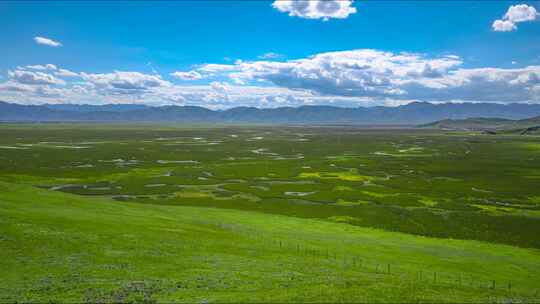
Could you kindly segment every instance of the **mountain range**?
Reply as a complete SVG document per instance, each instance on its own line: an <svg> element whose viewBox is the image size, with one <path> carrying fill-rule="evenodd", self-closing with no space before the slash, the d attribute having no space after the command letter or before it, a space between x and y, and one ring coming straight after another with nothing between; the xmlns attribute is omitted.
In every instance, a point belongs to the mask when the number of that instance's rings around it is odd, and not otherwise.
<svg viewBox="0 0 540 304"><path fill-rule="evenodd" d="M431 122L449 119L455 120L479 117L518 120L540 115L540 104L528 104L516 103L507 105L490 103L453 103L435 104L424 102L415 102L405 105L393 107L378 106L374 107L366 107L346 108L330 106L310 106L269 108L237 107L225 110L211 110L203 107L193 106L149 106L134 104L83 105L65 104L25 105L4 102L0 102L0 121L43 122L150 122L195 123L250 123L273 124L348 124L371 125L387 125L391 124L408 125L426 124Z"/></svg>

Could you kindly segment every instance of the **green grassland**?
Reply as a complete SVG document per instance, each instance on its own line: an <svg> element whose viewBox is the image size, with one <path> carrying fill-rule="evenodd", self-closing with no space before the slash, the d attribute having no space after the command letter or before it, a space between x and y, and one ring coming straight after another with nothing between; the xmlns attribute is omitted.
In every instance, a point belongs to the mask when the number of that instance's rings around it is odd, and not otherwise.
<svg viewBox="0 0 540 304"><path fill-rule="evenodd" d="M369 130L350 127L158 126L32 124L0 126L0 265L0 302L24 301L109 302L397 302L540 302L540 138L533 136L487 135L431 130Z"/></svg>

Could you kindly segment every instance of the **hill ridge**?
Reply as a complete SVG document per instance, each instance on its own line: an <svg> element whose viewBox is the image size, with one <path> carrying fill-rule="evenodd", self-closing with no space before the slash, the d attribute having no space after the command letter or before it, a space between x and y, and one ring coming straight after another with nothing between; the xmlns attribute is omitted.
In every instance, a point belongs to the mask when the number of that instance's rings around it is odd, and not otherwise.
<svg viewBox="0 0 540 304"><path fill-rule="evenodd" d="M0 101L0 121L36 121L45 122L54 121L65 122L69 121L92 122L164 122L187 123L257 123L280 124L331 124L335 123L346 124L406 124L411 125L426 124L443 120L470 119L479 117L518 120L540 115L540 105L534 104L459 103L452 103L434 104L426 102L414 102L409 104L393 107L382 106L345 108L328 105L305 105L297 107L260 108L245 106L241 106L223 110L214 110L199 106L188 105L184 106L173 105L153 106L134 104L108 104L104 105L74 104L58 104L26 105L4 102Z"/></svg>

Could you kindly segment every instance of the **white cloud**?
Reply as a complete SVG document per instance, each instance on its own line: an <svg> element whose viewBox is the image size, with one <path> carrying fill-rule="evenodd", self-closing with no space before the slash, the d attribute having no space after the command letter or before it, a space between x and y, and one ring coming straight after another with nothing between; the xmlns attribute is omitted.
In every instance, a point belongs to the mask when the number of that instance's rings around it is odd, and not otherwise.
<svg viewBox="0 0 540 304"><path fill-rule="evenodd" d="M512 31L517 29L517 27L513 22L506 20L495 20L492 25L492 29L495 31L503 32L507 32Z"/></svg>
<svg viewBox="0 0 540 304"><path fill-rule="evenodd" d="M54 73L56 76L61 77L79 77L79 74L66 69L63 69L61 68L54 72Z"/></svg>
<svg viewBox="0 0 540 304"><path fill-rule="evenodd" d="M58 68L53 64L48 64L44 65L29 65L24 67L25 69L38 70L55 70Z"/></svg>
<svg viewBox="0 0 540 304"><path fill-rule="evenodd" d="M352 6L353 2L352 0L277 0L273 2L272 6L281 12L287 13L292 16L309 19L322 19L326 21L331 18L342 19L346 18L350 15L356 13L356 8Z"/></svg>
<svg viewBox="0 0 540 304"><path fill-rule="evenodd" d="M80 73L80 76L85 80L91 84L103 94L140 94L152 89L165 86L171 85L168 81L162 80L160 75L150 75L137 72L128 72L116 71L112 73L100 74L94 74Z"/></svg>
<svg viewBox="0 0 540 304"><path fill-rule="evenodd" d="M62 43L56 41L48 38L37 36L33 38L35 39L34 40L37 44L44 45L52 47L58 47L62 46Z"/></svg>
<svg viewBox="0 0 540 304"><path fill-rule="evenodd" d="M229 91L229 84L222 82L212 82L210 85L214 90L220 93L225 93L225 92Z"/></svg>
<svg viewBox="0 0 540 304"><path fill-rule="evenodd" d="M260 59L276 59L284 57L284 55L282 54L272 52L268 52L268 53L263 54L257 57Z"/></svg>
<svg viewBox="0 0 540 304"><path fill-rule="evenodd" d="M243 62L221 68L227 76L233 80L252 81L264 81L290 88L312 90L322 94L332 94L344 96L367 95L377 95L386 94L397 89L401 82L413 79L427 79L439 77L449 69L461 64L461 60L454 57L444 57L432 59L424 58L416 54L396 54L366 49L358 50L323 53L307 58L282 62L261 61ZM205 70L207 66L201 66L200 69Z"/></svg>
<svg viewBox="0 0 540 304"><path fill-rule="evenodd" d="M0 91L9 92L21 92L19 93L28 92L33 92L33 87L28 85L21 84L10 80L4 83L0 84Z"/></svg>
<svg viewBox="0 0 540 304"><path fill-rule="evenodd" d="M195 71L183 72L178 71L170 74L172 76L179 79L184 80L199 80L203 78L201 74Z"/></svg>
<svg viewBox="0 0 540 304"><path fill-rule="evenodd" d="M44 65L29 65L22 67L17 67L17 70L22 71L26 71L31 70L28 72L35 73L30 71L48 71L54 73L55 76L60 77L77 77L80 75L79 74L66 69L60 68L53 64L46 64Z"/></svg>
<svg viewBox="0 0 540 304"><path fill-rule="evenodd" d="M516 5L510 6L503 18L498 20L495 20L492 25L492 29L495 31L499 31L506 32L516 30L517 28L516 24L522 22L532 21L536 20L537 16L539 15L536 10L533 6L529 6L525 4Z"/></svg>
<svg viewBox="0 0 540 304"><path fill-rule="evenodd" d="M322 53L301 59L282 61L239 61L229 64L204 64L189 72L180 72L201 75L205 82L194 85L174 84L162 79L161 75L117 71L102 74L76 73L57 66L55 70L25 67L9 71L7 80L0 84L0 100L33 103L41 103L47 100L55 102L174 104L195 105L217 109L239 106L257 106L272 107L276 106L325 105L355 106L362 105L398 105L418 100L433 102L521 102L540 103L540 66L530 66L519 68L463 68L462 58L453 55L431 57L424 54L387 52L367 49Z"/></svg>
<svg viewBox="0 0 540 304"><path fill-rule="evenodd" d="M35 89L34 94L40 97L47 98L60 98L64 96L66 92L66 90L64 89L51 87L49 86L40 86Z"/></svg>
<svg viewBox="0 0 540 304"><path fill-rule="evenodd" d="M462 60L454 55L431 58L421 54L381 52L376 50L362 49L349 51L322 53L307 58L282 62L260 61L235 63L222 68L223 72L215 77L227 77L233 81L238 81L245 83L263 83L293 90L305 90L321 96L377 98L388 98L396 100L409 100L414 99L448 101L459 99L466 101L496 101L511 102L540 100L534 81L523 81L523 79L533 79L540 74L540 67L535 66L519 69L486 68L480 69L461 69ZM199 69L205 69L204 65Z"/></svg>
<svg viewBox="0 0 540 304"><path fill-rule="evenodd" d="M196 70L202 73L212 75L216 73L218 73L235 70L234 69L234 67L228 64L205 64L200 67Z"/></svg>
<svg viewBox="0 0 540 304"><path fill-rule="evenodd" d="M239 86L221 82L213 82L208 85L194 85L190 86L178 85L162 88L152 96L146 96L146 98L153 99L159 99L166 103L186 105L196 105L214 109L220 109L234 107L238 106L273 107L288 105L295 106L312 103L311 98L319 98L308 92L276 87L244 86ZM321 97L320 101L324 103L325 97ZM278 103L273 101L284 101ZM354 102L349 103L354 105Z"/></svg>
<svg viewBox="0 0 540 304"><path fill-rule="evenodd" d="M514 23L529 21L533 21L537 18L538 14L536 10L533 6L529 6L525 4L522 4L518 5L510 6L507 12L504 16L503 18L510 21Z"/></svg>
<svg viewBox="0 0 540 304"><path fill-rule="evenodd" d="M8 71L8 75L10 79L14 81L22 84L35 85L60 85L65 83L64 81L50 74L45 73L41 72L36 72L21 70L16 70L14 71Z"/></svg>

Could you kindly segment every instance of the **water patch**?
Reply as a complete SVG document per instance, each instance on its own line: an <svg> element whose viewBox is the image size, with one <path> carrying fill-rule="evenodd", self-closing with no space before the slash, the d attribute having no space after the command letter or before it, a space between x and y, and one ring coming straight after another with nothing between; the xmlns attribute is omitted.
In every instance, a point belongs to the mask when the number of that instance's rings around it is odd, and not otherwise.
<svg viewBox="0 0 540 304"><path fill-rule="evenodd" d="M91 164L83 164L81 165L77 165L76 168L92 168L95 166Z"/></svg>
<svg viewBox="0 0 540 304"><path fill-rule="evenodd" d="M125 166L135 165L141 162L135 159L126 160L122 159L114 159L112 160L98 160L98 162L109 163L114 163L115 165L120 167Z"/></svg>
<svg viewBox="0 0 540 304"><path fill-rule="evenodd" d="M156 162L160 164L187 164L185 163L192 164L197 164L200 162L193 160L157 160Z"/></svg>
<svg viewBox="0 0 540 304"><path fill-rule="evenodd" d="M87 188L87 186L85 185L70 184L66 184L64 185L57 185L49 188L49 190L56 191L72 188L78 188L82 187L83 188Z"/></svg>
<svg viewBox="0 0 540 304"><path fill-rule="evenodd" d="M29 150L29 148L22 147L10 146L0 146L0 149L6 149L21 150Z"/></svg>
<svg viewBox="0 0 540 304"><path fill-rule="evenodd" d="M144 187L150 188L159 187L163 187L167 185L165 184L146 184L148 185L144 185Z"/></svg>
<svg viewBox="0 0 540 304"><path fill-rule="evenodd" d="M265 155L279 155L276 153L270 152L266 152L269 150L266 148L261 148L253 150L250 151L256 154Z"/></svg>
<svg viewBox="0 0 540 304"><path fill-rule="evenodd" d="M91 147L85 146L80 146L62 145L45 145L45 147L47 147L59 149L87 149Z"/></svg>
<svg viewBox="0 0 540 304"><path fill-rule="evenodd" d="M410 147L412 148L400 149L397 151L401 153L414 152L419 152L423 150L423 148L421 147Z"/></svg>
<svg viewBox="0 0 540 304"><path fill-rule="evenodd" d="M397 154L389 153L381 151L377 151L372 153L374 155L380 156L395 157L430 157L433 155L431 154L421 154L407 153L409 154L403 153Z"/></svg>
<svg viewBox="0 0 540 304"><path fill-rule="evenodd" d="M301 197L311 195L316 193L316 191L308 192L294 192L288 191L283 193L285 194L285 195Z"/></svg>
<svg viewBox="0 0 540 304"><path fill-rule="evenodd" d="M472 186L471 190L476 192L487 193L493 193L493 191L486 190L473 187Z"/></svg>

